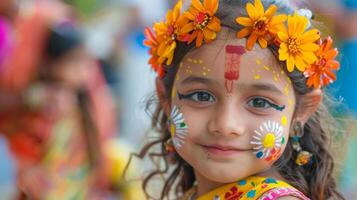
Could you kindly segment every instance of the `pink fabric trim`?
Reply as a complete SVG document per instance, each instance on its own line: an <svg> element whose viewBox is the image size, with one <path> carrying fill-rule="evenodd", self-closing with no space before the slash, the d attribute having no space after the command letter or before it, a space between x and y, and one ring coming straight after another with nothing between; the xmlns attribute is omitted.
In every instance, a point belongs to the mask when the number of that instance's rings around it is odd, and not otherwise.
<svg viewBox="0 0 357 200"><path fill-rule="evenodd" d="M303 193L294 188L275 188L268 191L259 198L259 200L275 200L281 197L288 196L293 196L298 198L302 200L310 200L310 198L306 197Z"/></svg>

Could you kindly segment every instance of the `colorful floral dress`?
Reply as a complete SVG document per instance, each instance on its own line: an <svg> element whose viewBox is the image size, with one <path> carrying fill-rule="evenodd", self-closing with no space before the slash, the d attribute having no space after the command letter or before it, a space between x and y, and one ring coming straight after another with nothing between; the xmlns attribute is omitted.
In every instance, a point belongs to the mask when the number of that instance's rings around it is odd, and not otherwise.
<svg viewBox="0 0 357 200"><path fill-rule="evenodd" d="M198 197L197 200L274 200L286 196L293 196L302 200L310 200L304 194L285 182L281 181L272 178L252 176L246 179L233 183L228 184L213 190L203 195ZM192 195L185 195L186 197ZM185 199L190 199L189 197Z"/></svg>

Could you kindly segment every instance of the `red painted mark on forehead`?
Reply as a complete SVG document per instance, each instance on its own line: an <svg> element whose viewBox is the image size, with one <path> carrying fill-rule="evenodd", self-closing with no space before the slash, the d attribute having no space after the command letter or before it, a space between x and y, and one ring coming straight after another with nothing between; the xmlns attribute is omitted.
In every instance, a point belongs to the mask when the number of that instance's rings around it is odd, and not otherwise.
<svg viewBox="0 0 357 200"><path fill-rule="evenodd" d="M225 82L225 86L229 94L232 91L234 81L239 79L240 58L246 51L244 46L236 45L227 45L225 48L226 55L225 58L225 72L224 76L226 80Z"/></svg>
<svg viewBox="0 0 357 200"><path fill-rule="evenodd" d="M246 52L245 47L238 45L227 45L226 48L226 53L235 54L242 55Z"/></svg>

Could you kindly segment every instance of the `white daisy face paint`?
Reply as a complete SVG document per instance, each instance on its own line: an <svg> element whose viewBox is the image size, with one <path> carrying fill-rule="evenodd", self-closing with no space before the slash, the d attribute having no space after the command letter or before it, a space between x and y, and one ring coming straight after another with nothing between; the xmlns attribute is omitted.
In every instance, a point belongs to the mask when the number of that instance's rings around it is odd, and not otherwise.
<svg viewBox="0 0 357 200"><path fill-rule="evenodd" d="M281 149L283 144L285 143L285 139L283 136L283 130L282 126L278 123L274 121L268 121L263 123L259 128L259 129L254 131L255 133L251 142L250 143L255 146L254 147L254 154L255 154L257 158L263 159L269 162L270 162L274 161L278 159L281 153Z"/></svg>
<svg viewBox="0 0 357 200"><path fill-rule="evenodd" d="M176 149L177 148L181 148L184 143L187 132L188 127L184 120L183 116L183 112L182 114L179 109L175 104L172 109L169 122L170 124L170 132L173 139L173 143Z"/></svg>

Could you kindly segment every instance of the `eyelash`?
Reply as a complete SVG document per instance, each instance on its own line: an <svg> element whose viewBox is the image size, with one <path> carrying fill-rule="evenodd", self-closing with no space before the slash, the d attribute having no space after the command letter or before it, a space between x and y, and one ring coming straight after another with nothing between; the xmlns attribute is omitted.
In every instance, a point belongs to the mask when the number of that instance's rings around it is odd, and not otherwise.
<svg viewBox="0 0 357 200"><path fill-rule="evenodd" d="M261 109L267 109L272 108L278 111L283 111L285 109L285 105L281 106L278 105L264 98L260 97L253 97L255 98L251 98L248 102L248 106L255 108ZM255 106L251 103L255 103L252 101L256 101L258 100L262 101L266 104L265 105L263 108L261 107ZM260 102L255 102L258 103ZM268 107L265 106L270 106ZM261 101L260 103L262 103Z"/></svg>
<svg viewBox="0 0 357 200"><path fill-rule="evenodd" d="M191 100L195 102L211 102L216 101L216 98L211 94L207 92L201 91L194 91L196 92L192 92L188 94L182 94L178 92L177 93L180 100ZM206 95L210 95L208 97L210 99L206 100L202 100L202 99L200 100L198 95L204 95L202 94ZM206 97L207 99L207 96L205 96Z"/></svg>
<svg viewBox="0 0 357 200"><path fill-rule="evenodd" d="M197 91L187 94L182 94L178 92L177 92L179 100L190 100L199 103L203 103L212 102L216 101L216 98L211 94L207 92L201 91ZM257 109L261 109L261 110L265 109L269 109L272 108L278 111L282 111L285 109L285 105L281 106L278 105L264 98L260 97L254 97L250 99L247 104L251 107ZM265 103L265 105L262 109L262 107L255 106L253 105L254 101L256 101L259 100ZM201 94L209 95L208 98L208 100L200 100L198 95L203 95ZM256 102L254 103L258 103L260 102ZM207 96L204 97L207 98Z"/></svg>

